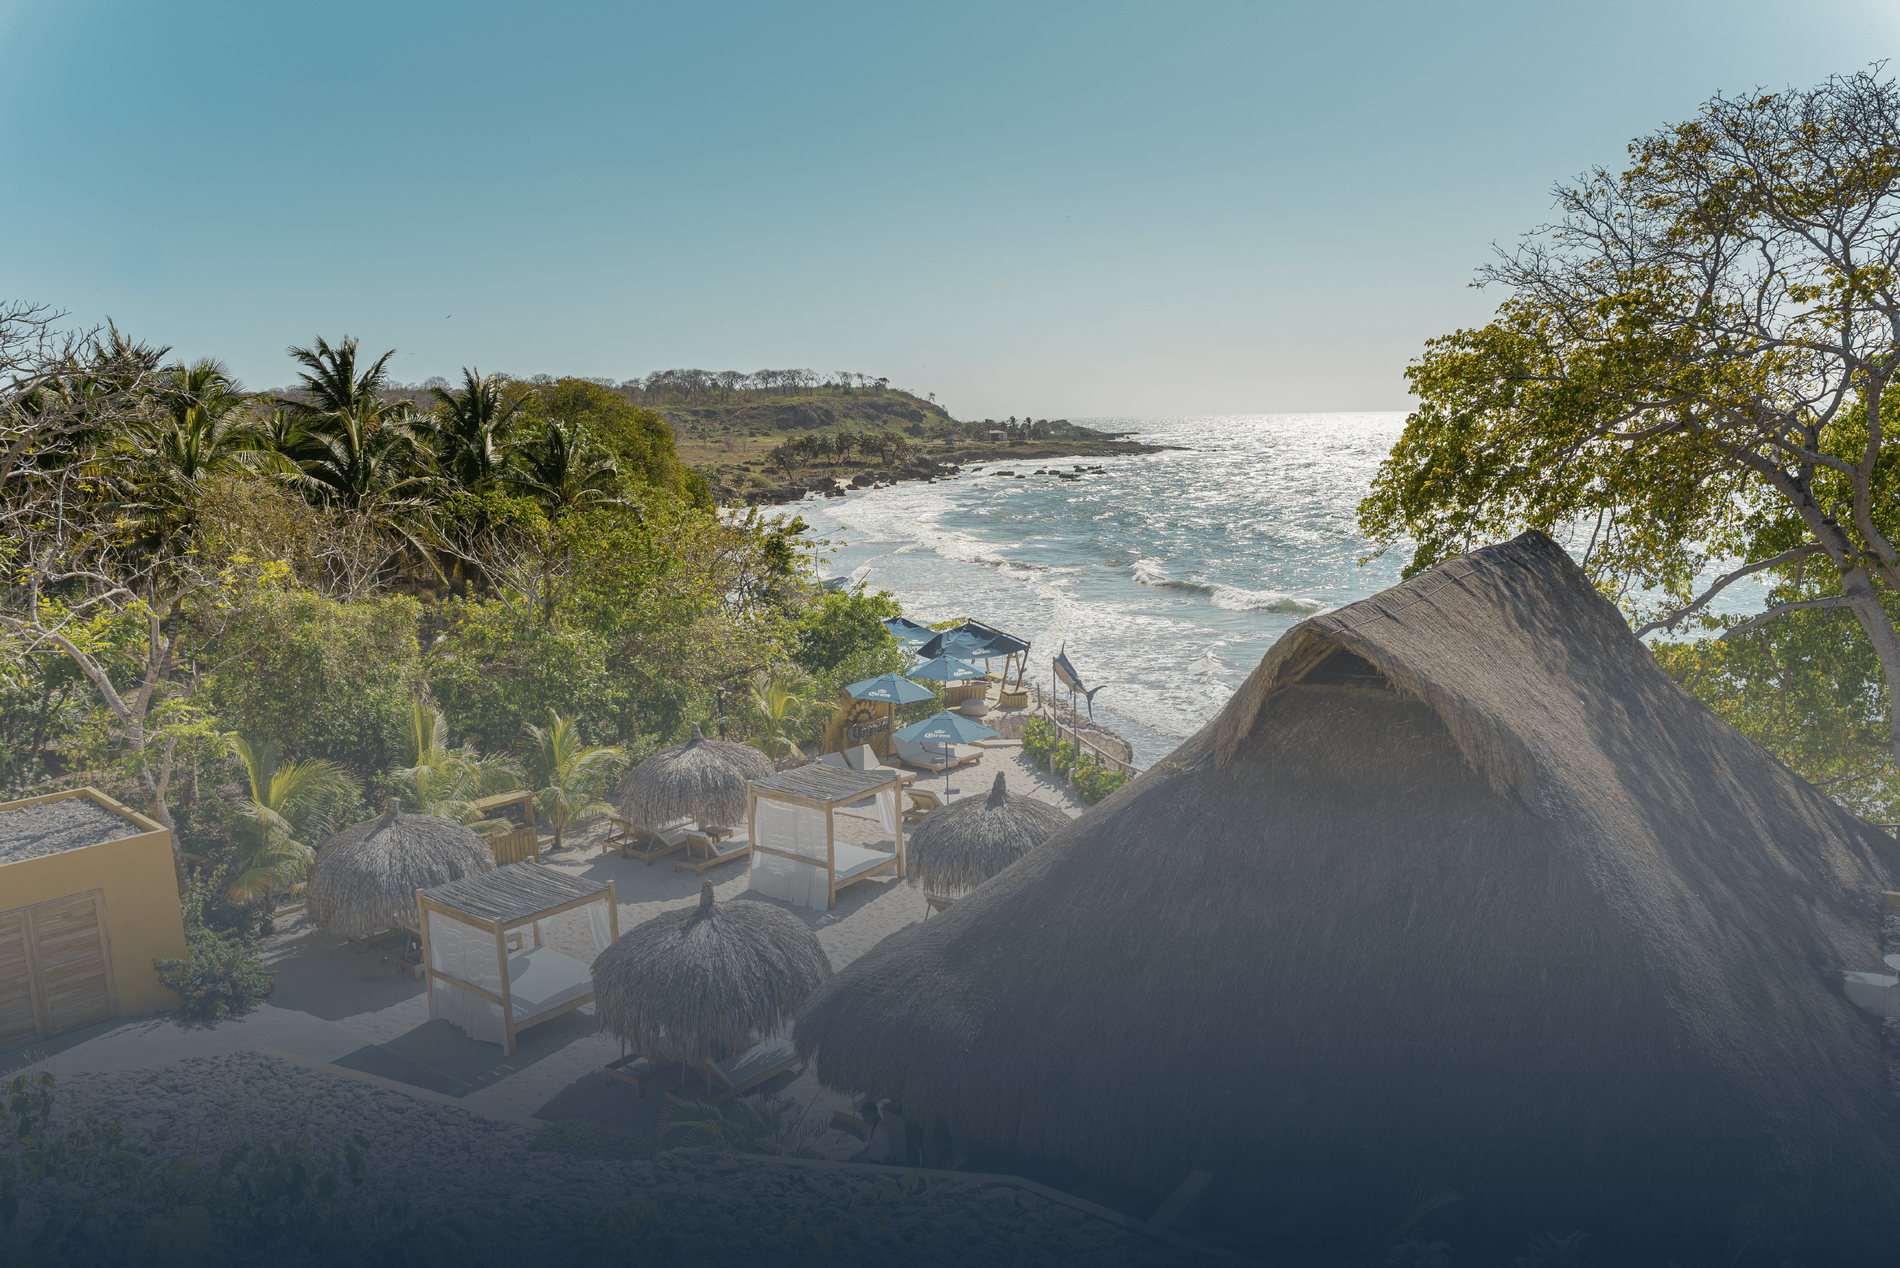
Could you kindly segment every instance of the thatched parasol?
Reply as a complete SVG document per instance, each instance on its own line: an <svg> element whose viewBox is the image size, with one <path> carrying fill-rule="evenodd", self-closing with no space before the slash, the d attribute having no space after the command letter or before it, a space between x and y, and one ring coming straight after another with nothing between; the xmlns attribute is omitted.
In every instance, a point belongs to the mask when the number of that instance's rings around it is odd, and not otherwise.
<svg viewBox="0 0 1900 1268"><path fill-rule="evenodd" d="M949 896L964 894L998 873L1072 821L1061 809L1031 797L1008 794L1004 773L999 771L986 798L969 797L932 810L917 826L907 845L907 863L913 881L929 892Z"/></svg>
<svg viewBox="0 0 1900 1268"><path fill-rule="evenodd" d="M746 745L705 738L695 723L690 741L662 749L626 772L614 793L623 817L637 826L657 828L688 818L706 826L736 826L744 824L748 811L747 780L767 778L775 772L773 763L763 752Z"/></svg>
<svg viewBox="0 0 1900 1268"><path fill-rule="evenodd" d="M491 849L471 829L439 817L402 813L395 798L388 798L382 817L352 826L332 836L319 850L308 885L309 913L320 927L350 936L366 937L400 927L416 925L416 891L495 869Z"/></svg>
<svg viewBox="0 0 1900 1268"><path fill-rule="evenodd" d="M711 882L704 882L697 906L667 912L624 933L595 960L592 971L599 1025L649 1055L669 1048L684 1057L706 1057L740 1048L754 1037L774 1032L832 972L829 960L814 934L799 918L780 908L751 900L715 904Z"/></svg>
<svg viewBox="0 0 1900 1268"><path fill-rule="evenodd" d="M900 1099L910 1121L937 1119L988 1150L1060 1158L1160 1196L1200 1169L1229 1194L1258 1197L1264 1225L1272 1175L1378 1196L1439 1176L1465 1196L1451 1217L1504 1243L1458 1249L1505 1259L1539 1230L1584 1228L1604 1262L1723 1261L1749 1241L1807 1263L1876 1262L1900 1240L1900 1149L1880 1022L1844 998L1841 970L1878 968L1879 893L1898 888L1895 842L1842 809L1679 689L1560 546L1535 532L1438 565L1378 595L1293 626L1203 731L948 910L881 942L816 991L799 1014L795 1043L827 1086Z"/></svg>

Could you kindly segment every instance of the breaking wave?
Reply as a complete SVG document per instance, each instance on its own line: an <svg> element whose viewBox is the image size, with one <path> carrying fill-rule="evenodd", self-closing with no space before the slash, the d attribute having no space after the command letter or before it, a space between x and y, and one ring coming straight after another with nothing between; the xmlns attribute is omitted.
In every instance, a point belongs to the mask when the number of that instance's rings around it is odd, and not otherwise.
<svg viewBox="0 0 1900 1268"><path fill-rule="evenodd" d="M1184 580L1168 577L1160 561L1140 558L1131 566L1130 575L1136 583L1147 587L1172 590L1203 596L1216 606L1231 611L1263 612L1290 615L1308 615L1322 611L1325 607L1276 590L1253 590L1195 579Z"/></svg>

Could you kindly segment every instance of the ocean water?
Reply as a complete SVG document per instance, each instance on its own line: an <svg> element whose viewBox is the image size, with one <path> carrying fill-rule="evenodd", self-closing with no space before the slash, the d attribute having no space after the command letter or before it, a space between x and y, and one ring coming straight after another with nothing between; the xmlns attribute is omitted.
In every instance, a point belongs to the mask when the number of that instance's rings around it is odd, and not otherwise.
<svg viewBox="0 0 1900 1268"><path fill-rule="evenodd" d="M1212 717L1282 632L1306 616L1363 598L1396 582L1405 559L1399 550L1361 566L1369 547L1356 528L1356 505L1404 425L1400 412L1087 420L1089 425L1176 448L1150 455L1061 461L1106 469L1075 482L1031 475L1038 462L990 462L951 481L903 484L797 505L816 537L830 541L825 575L844 575L895 595L909 617L925 623L972 616L1031 641L1030 680L1050 685L1050 658L1063 647L1087 687L1106 684L1094 701L1095 716L1134 743L1138 765L1152 764ZM1026 479L993 476L1011 468Z"/></svg>

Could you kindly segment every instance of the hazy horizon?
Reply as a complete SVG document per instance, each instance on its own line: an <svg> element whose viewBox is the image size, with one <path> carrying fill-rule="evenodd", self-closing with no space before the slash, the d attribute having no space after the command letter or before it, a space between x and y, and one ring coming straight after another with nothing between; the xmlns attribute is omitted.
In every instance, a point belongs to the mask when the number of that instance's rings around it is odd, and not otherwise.
<svg viewBox="0 0 1900 1268"><path fill-rule="evenodd" d="M1630 138L1691 116L1710 93L1807 84L1875 61L1900 25L1889 6L1840 0L1800 23L1764 3L1602 4L1588 14L1500 5L971 5L948 10L860 5L328 7L320 24L291 9L191 1L169 6L0 0L0 88L7 167L35 179L0 208L0 297L50 302L82 325L108 320L186 357L217 356L257 387L293 379L285 347L352 333L410 383L478 368L627 378L668 367L857 369L936 397L960 417L1133 417L1406 409L1403 369L1428 337L1486 319L1493 299L1467 288L1477 265L1549 214L1551 186L1597 163L1617 165Z"/></svg>

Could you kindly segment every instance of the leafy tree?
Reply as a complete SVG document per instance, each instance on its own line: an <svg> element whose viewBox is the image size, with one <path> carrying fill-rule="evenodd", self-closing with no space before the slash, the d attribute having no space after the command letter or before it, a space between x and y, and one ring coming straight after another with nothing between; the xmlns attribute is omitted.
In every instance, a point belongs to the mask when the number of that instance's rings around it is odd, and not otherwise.
<svg viewBox="0 0 1900 1268"><path fill-rule="evenodd" d="M1408 537L1416 542L1408 572L1529 524L1554 531L1580 524L1586 568L1643 621L1639 634L1701 620L1714 597L1742 577L1766 571L1789 581L1803 563L1808 590L1726 631L1731 639L1794 612L1838 609L1851 613L1879 662L1890 702L1900 687L1900 638L1886 606L1900 584L1898 465L1886 444L1887 388L1900 368L1900 91L1866 72L1831 78L1815 89L1712 99L1697 118L1636 140L1621 174L1598 168L1557 193L1563 215L1482 274L1509 291L1492 324L1434 339L1408 375L1420 405L1361 507L1361 526L1384 548ZM1694 580L1707 564L1728 557L1747 561L1698 594ZM1888 745L1900 716L1888 705Z"/></svg>
<svg viewBox="0 0 1900 1268"><path fill-rule="evenodd" d="M821 673L860 651L897 646L895 641L882 621L901 615L901 607L887 590L869 594L859 587L850 592L828 592L798 621L796 662L812 673Z"/></svg>
<svg viewBox="0 0 1900 1268"><path fill-rule="evenodd" d="M553 850L561 850L563 834L570 825L613 813L613 807L599 800L602 791L624 762L624 755L618 747L584 745L574 717L564 717L550 709L547 728L529 725L525 729L532 742L531 759L535 782L542 785L535 798L536 815L554 828Z"/></svg>
<svg viewBox="0 0 1900 1268"><path fill-rule="evenodd" d="M624 395L586 379L564 378L535 388L531 408L536 417L557 422L569 429L583 423L613 457L617 468L630 479L678 494L688 494L688 480L679 460L671 427L658 414L632 404Z"/></svg>
<svg viewBox="0 0 1900 1268"><path fill-rule="evenodd" d="M339 766L323 759L283 762L274 745L265 740L255 745L235 734L229 738L230 751L242 763L249 795L234 817L229 836L235 849L235 874L227 877L227 891L232 898L244 900L261 899L266 913L274 909L276 894L304 881L315 858L314 839L332 829L332 810L360 803L362 788Z"/></svg>
<svg viewBox="0 0 1900 1268"><path fill-rule="evenodd" d="M545 717L550 708L565 715L613 716L625 694L608 669L608 642L600 635L558 617L551 622L501 599L454 600L443 607L448 629L426 659L425 670L431 694L483 752L509 751L522 734L528 718Z"/></svg>
<svg viewBox="0 0 1900 1268"><path fill-rule="evenodd" d="M421 604L404 595L385 595L344 603L291 583L279 570L230 588L215 626L207 619L201 636L216 647L202 689L204 702L227 728L292 759L325 758L367 776L390 765L390 755L400 749L400 733L392 723L421 682L423 670L416 638Z"/></svg>

